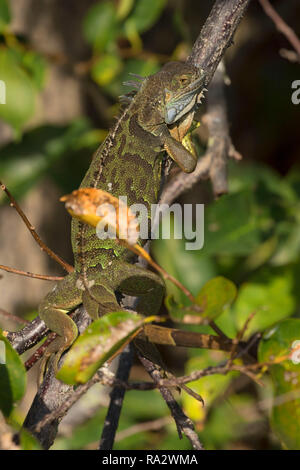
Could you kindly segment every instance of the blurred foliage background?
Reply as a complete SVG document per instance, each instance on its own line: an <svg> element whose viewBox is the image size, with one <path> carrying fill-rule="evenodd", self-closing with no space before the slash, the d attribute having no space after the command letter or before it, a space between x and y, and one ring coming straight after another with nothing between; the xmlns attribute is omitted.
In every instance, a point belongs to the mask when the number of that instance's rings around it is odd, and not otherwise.
<svg viewBox="0 0 300 470"><path fill-rule="evenodd" d="M120 0L111 1L81 0L0 0L0 79L6 83L6 104L0 104L0 177L19 201L30 219L49 246L70 262L72 258L70 246L70 219L58 201L60 196L78 187L94 151L104 138L119 109L118 96L129 90L123 84L130 72L146 75L156 72L165 61L185 59L212 6L214 1L178 0ZM202 183L181 198L180 203L205 202L205 245L201 251L186 251L182 240L159 240L153 243L153 253L160 264L196 294L207 279L223 274L239 287L236 302L219 317L217 323L233 338L252 312L257 312L247 331L247 337L289 317L299 318L300 230L299 107L291 103L291 82L300 78L299 65L281 57L278 50L291 47L254 0L235 37L235 43L226 53L226 70L231 83L226 90L231 136L236 147L243 156L242 162L229 164L230 192L215 202L209 184ZM226 376L211 376L192 384L205 400L206 409L184 393L178 398L195 424L207 449L277 449L284 440L269 422L272 377L264 377L265 387L260 387L245 377L232 372ZM175 427L158 392L127 392L115 449L189 449L187 439L179 441ZM60 269L41 253L5 199L0 193L0 263L39 273L60 274ZM96 386L72 410L62 423L54 449L83 449L96 448L108 402L107 390ZM30 318L36 315L37 305L52 284L4 274L0 281L0 308ZM219 363L226 355L217 352L163 348L162 352L169 367L177 375ZM286 21L300 34L300 6L297 0L276 0L273 4ZM34 370L29 375L31 384L21 406L14 411L14 419L21 423L35 393ZM137 363L131 372L135 379L147 378ZM154 420L154 429L138 426ZM199 139L199 148L202 152L206 145ZM1 319L1 326L14 328Z"/></svg>

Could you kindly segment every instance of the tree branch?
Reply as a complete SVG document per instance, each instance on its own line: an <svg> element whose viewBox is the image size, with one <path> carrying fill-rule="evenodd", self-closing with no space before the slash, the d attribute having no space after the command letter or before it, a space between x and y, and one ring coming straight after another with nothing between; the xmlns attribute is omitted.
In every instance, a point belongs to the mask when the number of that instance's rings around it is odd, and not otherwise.
<svg viewBox="0 0 300 470"><path fill-rule="evenodd" d="M0 265L0 270L4 270L4 271L23 276L42 280L55 281L59 281L63 279L64 279L64 277L56 276L51 276L38 274L25 271L3 265Z"/></svg>
<svg viewBox="0 0 300 470"><path fill-rule="evenodd" d="M273 7L268 0L259 0L262 7L267 16L272 20L276 27L278 31L279 31L283 34L293 47L297 54L297 58L300 62L300 40L294 31L282 18L276 11Z"/></svg>
<svg viewBox="0 0 300 470"><path fill-rule="evenodd" d="M206 86L210 83L219 63L223 57L228 47L232 44L234 34L245 12L250 0L216 0L216 1L197 39L194 44L192 51L187 61L204 70L206 77Z"/></svg>
<svg viewBox="0 0 300 470"><path fill-rule="evenodd" d="M118 426L126 389L116 385L112 390L110 397L110 403L105 420L100 442L99 450L112 450ZM116 379L126 382L128 381L129 376L133 360L133 349L132 344L129 344L120 356L117 373L116 374Z"/></svg>
<svg viewBox="0 0 300 470"><path fill-rule="evenodd" d="M163 386L159 385L162 378L161 373L157 366L152 362L148 359L142 356L138 350L138 357L148 373L152 378L154 382L158 388L162 396L170 410L176 424L179 436L179 438L182 438L182 434L183 432L190 441L194 450L204 450L203 446L200 441L197 434L194 429L193 421L185 415L183 411L174 398L172 394L169 389Z"/></svg>

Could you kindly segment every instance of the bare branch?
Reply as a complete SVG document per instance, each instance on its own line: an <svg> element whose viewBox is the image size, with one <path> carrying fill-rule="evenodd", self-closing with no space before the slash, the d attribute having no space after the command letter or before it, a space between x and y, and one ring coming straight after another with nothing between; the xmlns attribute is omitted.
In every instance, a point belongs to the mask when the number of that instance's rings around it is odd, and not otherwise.
<svg viewBox="0 0 300 470"><path fill-rule="evenodd" d="M31 369L36 362L41 358L42 358L47 348L52 341L57 337L56 333L53 332L49 334L47 338L39 348L34 352L32 356L29 357L24 364L27 371Z"/></svg>
<svg viewBox="0 0 300 470"><path fill-rule="evenodd" d="M138 350L138 356L143 365L157 386L162 396L170 410L176 424L178 432L180 439L183 432L190 441L194 450L202 450L204 449L194 428L193 422L185 415L183 411L174 398L172 394L168 388L159 385L161 378L161 372L155 364L145 357L144 358Z"/></svg>
<svg viewBox="0 0 300 470"><path fill-rule="evenodd" d="M29 323L22 329L18 331L14 332L6 332L6 336L9 341L14 349L21 355L27 350L34 346L43 338L49 333L49 329L48 329L43 321L38 317L37 317Z"/></svg>
<svg viewBox="0 0 300 470"><path fill-rule="evenodd" d="M0 309L0 316L2 316L10 321L20 324L24 325L29 323L29 321L25 319L12 314L8 312L1 308Z"/></svg>
<svg viewBox="0 0 300 470"><path fill-rule="evenodd" d="M299 62L299 57L297 53L293 50L288 50L284 48L281 48L279 51L279 53L281 56L282 57L293 63Z"/></svg>
<svg viewBox="0 0 300 470"><path fill-rule="evenodd" d="M118 442L130 436L144 432L151 431L155 431L159 430L172 423L172 419L169 415L164 417L154 420L136 424L128 428L118 432L116 435L116 437L115 441Z"/></svg>
<svg viewBox="0 0 300 470"><path fill-rule="evenodd" d="M242 328L238 333L236 337L232 341L233 346L231 351L230 354L230 358L228 362L229 366L230 365L233 363L234 357L235 359L237 349L241 341L244 336L249 324L255 315L256 313L256 311L255 311L251 313L246 320Z"/></svg>
<svg viewBox="0 0 300 470"><path fill-rule="evenodd" d="M265 12L274 23L277 29L283 34L293 47L298 55L297 59L300 63L300 40L294 31L282 18L276 11L270 3L269 0L259 0L260 3Z"/></svg>
<svg viewBox="0 0 300 470"><path fill-rule="evenodd" d="M100 442L99 450L112 450L118 426L126 389L119 386L115 386L112 391L110 397L110 403L105 420ZM133 348L131 344L129 344L120 356L116 379L126 382L128 381L129 376L133 360Z"/></svg>
<svg viewBox="0 0 300 470"><path fill-rule="evenodd" d="M20 270L3 265L0 265L0 269L11 273L28 277L42 280L55 281L59 281L63 279L64 279L64 277L54 276L52 276L37 274Z"/></svg>
<svg viewBox="0 0 300 470"><path fill-rule="evenodd" d="M223 57L227 49L232 43L234 34L245 12L250 0L216 0L212 9L193 47L190 55L187 61L204 70L206 77L206 86L209 84L219 63Z"/></svg>

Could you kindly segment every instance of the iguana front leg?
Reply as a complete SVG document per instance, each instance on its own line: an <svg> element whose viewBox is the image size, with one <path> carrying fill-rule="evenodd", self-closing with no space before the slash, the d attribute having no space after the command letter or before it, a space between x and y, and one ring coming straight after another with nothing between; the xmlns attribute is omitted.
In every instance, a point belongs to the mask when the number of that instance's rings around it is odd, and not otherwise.
<svg viewBox="0 0 300 470"><path fill-rule="evenodd" d="M39 316L53 332L57 333L58 337L50 344L44 354L42 361L39 380L42 380L48 360L54 354L52 365L56 374L61 355L70 347L77 337L78 331L76 324L67 314L82 303L93 320L105 314L123 309L119 304L116 297L116 291L141 298L137 308L138 312L148 315L157 313L161 304L164 293L164 283L158 275L138 266L119 261L117 270L115 266L104 270L97 276L91 279L88 275L84 281L78 273L72 273L59 283L55 287L43 300L39 308Z"/></svg>
<svg viewBox="0 0 300 470"><path fill-rule="evenodd" d="M68 314L82 303L93 320L106 313L121 309L120 308L113 290L108 286L98 281L98 285L94 280L88 279L84 279L77 273L72 273L59 283L55 287L44 299L39 307L39 315L51 331L55 332L58 336L54 340L47 348L45 352L41 363L39 377L39 384L42 382L49 358L53 355L52 366L55 374L57 373L59 361L62 355L73 343L78 335L78 331L77 326Z"/></svg>
<svg viewBox="0 0 300 470"><path fill-rule="evenodd" d="M78 289L78 274L74 272L67 276L55 286L53 290L48 293L39 306L39 316L45 323L49 329L58 335L48 347L45 352L41 363L39 377L39 384L42 381L47 363L51 355L55 354L53 366L56 371L58 362L62 354L74 341L79 333L76 325L68 315L68 313L79 305L82 300L82 290Z"/></svg>
<svg viewBox="0 0 300 470"><path fill-rule="evenodd" d="M175 161L180 168L186 173L190 173L194 171L197 163L197 158L184 147L181 142L172 137L168 128L166 127L162 132L162 138L163 146L170 158Z"/></svg>

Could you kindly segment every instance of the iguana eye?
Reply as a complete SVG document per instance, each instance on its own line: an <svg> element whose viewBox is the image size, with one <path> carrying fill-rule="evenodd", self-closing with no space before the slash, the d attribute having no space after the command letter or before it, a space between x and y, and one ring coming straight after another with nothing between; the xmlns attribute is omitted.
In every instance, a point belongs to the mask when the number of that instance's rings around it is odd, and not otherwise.
<svg viewBox="0 0 300 470"><path fill-rule="evenodd" d="M179 80L181 85L186 85L188 82L188 77L186 76L184 76L179 79L181 80Z"/></svg>

